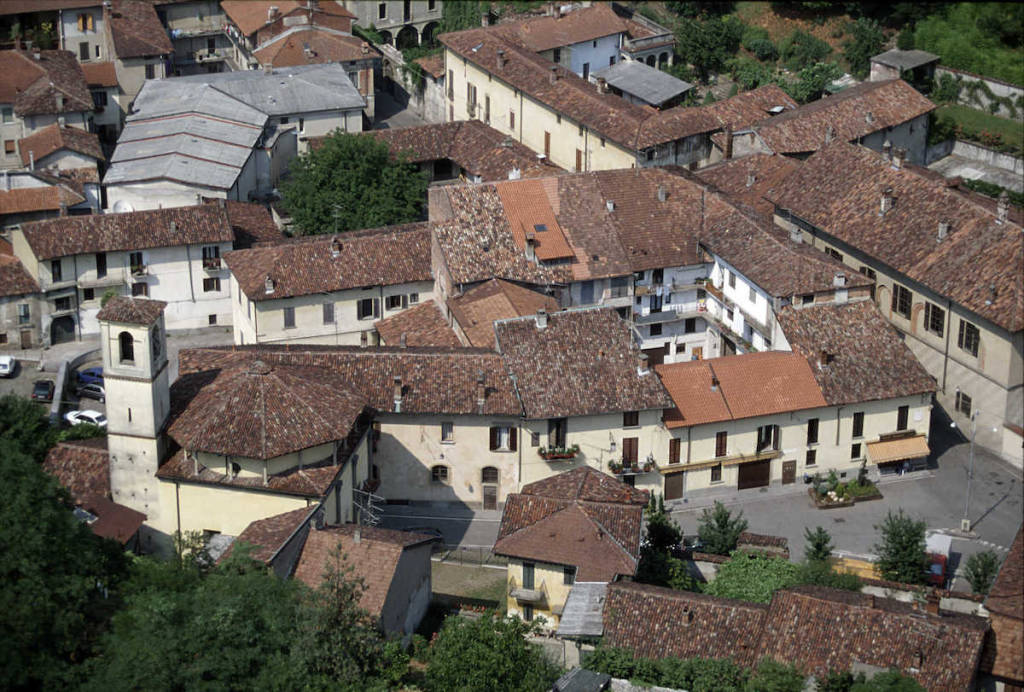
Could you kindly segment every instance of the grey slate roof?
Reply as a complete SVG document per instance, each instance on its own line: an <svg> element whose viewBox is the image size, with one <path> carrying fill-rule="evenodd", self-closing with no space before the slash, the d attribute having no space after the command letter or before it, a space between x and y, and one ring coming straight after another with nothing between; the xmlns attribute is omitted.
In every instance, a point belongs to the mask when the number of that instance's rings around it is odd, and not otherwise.
<svg viewBox="0 0 1024 692"><path fill-rule="evenodd" d="M557 632L558 637L600 637L603 632L603 619L602 615L607 587L607 582L577 582L573 586L565 603Z"/></svg>
<svg viewBox="0 0 1024 692"><path fill-rule="evenodd" d="M230 189L238 177L241 169L233 166L200 160L178 154L173 154L152 159L136 159L113 164L104 176L103 184L108 185L120 183L164 179L203 186L214 189Z"/></svg>
<svg viewBox="0 0 1024 692"><path fill-rule="evenodd" d="M691 89L693 85L655 68L638 61L621 61L616 64L595 72L593 76L605 79L609 85L654 105L659 105Z"/></svg>
<svg viewBox="0 0 1024 692"><path fill-rule="evenodd" d="M903 70L913 69L939 60L940 56L921 50L907 50L891 49L887 51L871 58L871 62L878 62L885 65Z"/></svg>

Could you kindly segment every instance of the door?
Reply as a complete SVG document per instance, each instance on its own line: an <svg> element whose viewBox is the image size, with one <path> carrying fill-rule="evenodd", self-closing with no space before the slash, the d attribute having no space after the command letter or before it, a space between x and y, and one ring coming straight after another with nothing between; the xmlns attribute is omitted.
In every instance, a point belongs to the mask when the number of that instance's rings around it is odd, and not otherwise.
<svg viewBox="0 0 1024 692"><path fill-rule="evenodd" d="M576 162L575 171L579 172L583 170L583 153L580 149L576 149Z"/></svg>
<svg viewBox="0 0 1024 692"><path fill-rule="evenodd" d="M636 467L638 460L638 444L639 438L636 437L622 438L622 462L624 467Z"/></svg>
<svg viewBox="0 0 1024 692"><path fill-rule="evenodd" d="M738 469L738 490L768 486L770 478L770 460L753 462L740 465Z"/></svg>
<svg viewBox="0 0 1024 692"><path fill-rule="evenodd" d="M75 327L73 317L66 315L54 319L51 325L51 345L71 342L75 341Z"/></svg>
<svg viewBox="0 0 1024 692"><path fill-rule="evenodd" d="M643 350L643 353L647 355L648 359L648 366L651 367L663 364L666 350L669 347L667 346Z"/></svg>
<svg viewBox="0 0 1024 692"><path fill-rule="evenodd" d="M791 484L795 482L796 474L796 460L788 460L783 462L782 467L782 484Z"/></svg>
<svg viewBox="0 0 1024 692"><path fill-rule="evenodd" d="M736 353L736 346L734 342L727 338L723 337L722 342L722 356L735 355Z"/></svg>
<svg viewBox="0 0 1024 692"><path fill-rule="evenodd" d="M483 487L483 509L488 510L497 510L497 486L491 485L487 485Z"/></svg>
<svg viewBox="0 0 1024 692"><path fill-rule="evenodd" d="M28 349L32 347L32 332L29 330L22 330L20 333L20 343L22 349Z"/></svg>
<svg viewBox="0 0 1024 692"><path fill-rule="evenodd" d="M594 282L590 280L581 282L580 289L580 305L591 305L594 301Z"/></svg>
<svg viewBox="0 0 1024 692"><path fill-rule="evenodd" d="M681 499L683 495L684 477L686 473L676 473L665 476L664 485L664 500L670 500Z"/></svg>
<svg viewBox="0 0 1024 692"><path fill-rule="evenodd" d="M523 563L523 588L531 590L534 589L535 583L535 565L532 563Z"/></svg>
<svg viewBox="0 0 1024 692"><path fill-rule="evenodd" d="M544 154L546 158L550 158L550 150L551 136L549 132L544 132Z"/></svg>

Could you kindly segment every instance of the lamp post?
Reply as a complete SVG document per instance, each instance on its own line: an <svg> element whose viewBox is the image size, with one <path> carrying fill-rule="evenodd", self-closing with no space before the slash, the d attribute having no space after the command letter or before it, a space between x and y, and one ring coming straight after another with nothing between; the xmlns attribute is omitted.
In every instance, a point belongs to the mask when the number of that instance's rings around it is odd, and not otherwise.
<svg viewBox="0 0 1024 692"><path fill-rule="evenodd" d="M973 478L974 462L974 449L976 426L977 410L973 410L970 416L971 426L971 432L969 454L969 466L967 478L967 484L964 514L961 523L961 530L967 532L971 532L971 521L969 518L969 512L971 492L971 486Z"/></svg>

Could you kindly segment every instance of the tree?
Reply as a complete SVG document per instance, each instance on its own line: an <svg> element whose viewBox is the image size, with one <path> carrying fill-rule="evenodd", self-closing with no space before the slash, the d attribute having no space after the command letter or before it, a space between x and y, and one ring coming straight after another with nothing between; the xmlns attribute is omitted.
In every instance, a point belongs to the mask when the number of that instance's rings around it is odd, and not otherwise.
<svg viewBox="0 0 1024 692"><path fill-rule="evenodd" d="M667 513L664 506L664 497L653 493L645 512L647 516L647 527L646 538L650 545L659 550L671 550L678 547L682 539L682 532L679 526Z"/></svg>
<svg viewBox="0 0 1024 692"><path fill-rule="evenodd" d="M896 670L879 673L867 680L861 679L856 682L849 688L850 692L925 692L925 688L914 679Z"/></svg>
<svg viewBox="0 0 1024 692"><path fill-rule="evenodd" d="M901 508L896 515L890 510L882 524L874 527L881 532L881 542L874 546L874 550L879 556L878 567L884 579L904 583L924 583L927 560L925 548L925 534L926 526L923 521L917 521L906 515Z"/></svg>
<svg viewBox="0 0 1024 692"><path fill-rule="evenodd" d="M91 656L98 632L106 625L117 603L116 590L128 571L122 548L115 542L95 536L86 524L74 518L70 497L57 481L43 472L37 461L8 438L0 440L0 553L0 613L0 688L17 690L64 687L73 681L78 672L74 665Z"/></svg>
<svg viewBox="0 0 1024 692"><path fill-rule="evenodd" d="M698 534L704 546L704 552L722 555L727 555L735 550L740 533L747 529L748 523L744 518L741 510L735 518L731 513L721 502L716 501L712 510L704 509L701 516L698 529Z"/></svg>
<svg viewBox="0 0 1024 692"><path fill-rule="evenodd" d="M404 156L391 156L388 145L368 135L356 135L336 132L323 140L321 147L301 155L294 161L282 191L285 205L291 214L299 233L305 235L376 227L415 221L422 218L428 177L406 161Z"/></svg>
<svg viewBox="0 0 1024 692"><path fill-rule="evenodd" d="M858 79L862 79L868 75L870 68L870 58L879 53L884 43L885 38L881 28L875 20L862 17L853 22L850 27L851 39L844 43L844 56L849 66L851 74Z"/></svg>
<svg viewBox="0 0 1024 692"><path fill-rule="evenodd" d="M45 414L45 409L37 403L21 396L10 393L0 397L0 441L9 441L14 449L18 450L39 463L43 460L47 451L54 443L58 431L50 426Z"/></svg>
<svg viewBox="0 0 1024 692"><path fill-rule="evenodd" d="M971 585L974 594L987 594L991 587L999 571L1000 561L994 551L988 550L972 555L967 559L965 569L965 577Z"/></svg>
<svg viewBox="0 0 1024 692"><path fill-rule="evenodd" d="M781 41L779 48L780 56L786 68L792 71L798 71L820 62L831 53L831 48L826 42L800 30L795 31Z"/></svg>
<svg viewBox="0 0 1024 692"><path fill-rule="evenodd" d="M826 87L833 81L841 76L841 70L834 62L828 63L819 63L801 70L798 74L796 83L782 84L783 89L795 100L801 103L806 103L820 98Z"/></svg>
<svg viewBox="0 0 1024 692"><path fill-rule="evenodd" d="M703 588L705 592L714 596L764 603L769 602L774 591L797 584L799 580L799 567L783 558L741 551L733 554L732 559L720 565L716 577Z"/></svg>
<svg viewBox="0 0 1024 692"><path fill-rule="evenodd" d="M806 542L805 551L805 558L809 561L826 561L830 558L833 545L830 534L823 527L819 526L812 532L809 527L805 527L805 538Z"/></svg>
<svg viewBox="0 0 1024 692"><path fill-rule="evenodd" d="M479 27L481 23L482 12L481 3L475 1L468 1L444 3L442 9L441 33L450 32Z"/></svg>
<svg viewBox="0 0 1024 692"><path fill-rule="evenodd" d="M704 20L685 18L680 19L677 28L675 54L681 61L693 65L701 80L706 81L710 75L723 69L727 60L735 54L739 47L743 31L743 24L732 15L722 17L715 16Z"/></svg>
<svg viewBox="0 0 1024 692"><path fill-rule="evenodd" d="M531 692L535 690L548 689L558 676L558 670L546 658L538 645L528 642L526 637L539 631L538 622L528 623L514 617L501 617L490 611L476 620L450 615L444 622L430 649L426 674L427 687L431 690L479 690L484 689Z"/></svg>
<svg viewBox="0 0 1024 692"><path fill-rule="evenodd" d="M805 677L801 671L794 666L780 663L770 659L763 659L745 688L750 692L803 692L805 684Z"/></svg>
<svg viewBox="0 0 1024 692"><path fill-rule="evenodd" d="M911 27L906 27L900 31L897 37L897 48L900 50L913 50L915 46L914 39L914 34Z"/></svg>

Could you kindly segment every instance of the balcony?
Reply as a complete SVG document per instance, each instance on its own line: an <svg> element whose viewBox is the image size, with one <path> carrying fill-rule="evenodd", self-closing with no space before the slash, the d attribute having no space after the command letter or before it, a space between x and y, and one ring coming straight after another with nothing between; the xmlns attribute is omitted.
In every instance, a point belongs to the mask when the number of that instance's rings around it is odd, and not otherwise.
<svg viewBox="0 0 1024 692"><path fill-rule="evenodd" d="M148 274L148 266L144 264L139 264L135 265L131 265L130 272L132 276L144 276Z"/></svg>
<svg viewBox="0 0 1024 692"><path fill-rule="evenodd" d="M205 257L202 259L203 269L211 272L218 271L224 268L222 260L220 257Z"/></svg>
<svg viewBox="0 0 1024 692"><path fill-rule="evenodd" d="M538 453L540 457L547 461L565 461L573 459L577 456L580 450L578 445L575 444L567 447L540 447Z"/></svg>
<svg viewBox="0 0 1024 692"><path fill-rule="evenodd" d="M712 458L693 462L672 464L660 466L657 470L663 475L684 470L688 471L707 468L718 465L729 466L738 465L751 462L768 460L778 458L782 456L781 450L768 449L750 454L741 453Z"/></svg>
<svg viewBox="0 0 1024 692"><path fill-rule="evenodd" d="M542 580L539 585L535 584L533 588L526 588L514 577L510 577L508 587L508 594L519 602L534 604L546 601L546 586L544 581Z"/></svg>

